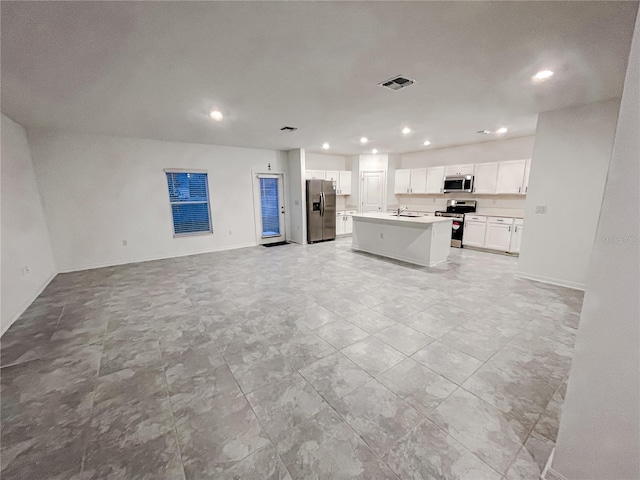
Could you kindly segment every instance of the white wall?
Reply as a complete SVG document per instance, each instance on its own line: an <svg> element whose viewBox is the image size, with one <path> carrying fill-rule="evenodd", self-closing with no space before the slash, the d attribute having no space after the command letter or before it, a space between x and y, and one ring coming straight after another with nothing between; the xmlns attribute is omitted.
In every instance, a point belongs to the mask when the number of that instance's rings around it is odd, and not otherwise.
<svg viewBox="0 0 640 480"><path fill-rule="evenodd" d="M31 154L24 128L3 114L1 118L1 157L2 161L0 169L1 213L1 306L0 329L3 334L38 295L56 274L56 270L40 196L34 172Z"/></svg>
<svg viewBox="0 0 640 480"><path fill-rule="evenodd" d="M640 213L638 192L640 163L639 118L640 94L640 14L637 21L608 176L593 249L577 340L552 468L568 479L633 480L640 478L640 341L638 293L640 289L639 270L640 261L639 250Z"/></svg>
<svg viewBox="0 0 640 480"><path fill-rule="evenodd" d="M527 136L518 138L500 140L439 149L432 149L413 153L403 154L401 158L401 168L418 168L434 166L483 163L525 159L531 158L534 144L534 136Z"/></svg>
<svg viewBox="0 0 640 480"><path fill-rule="evenodd" d="M523 236L518 269L518 276L584 289L611 154L619 107L619 98L613 100L541 113L538 119L528 190L525 206L526 227L523 231ZM543 215L535 213L537 206L547 206L547 213Z"/></svg>
<svg viewBox="0 0 640 480"><path fill-rule="evenodd" d="M290 223L290 230L288 238L291 241L302 244L306 243L306 190L305 186L306 154L303 149L296 149L287 152L288 156L289 172L289 182L288 186L289 194L289 205L288 207Z"/></svg>
<svg viewBox="0 0 640 480"><path fill-rule="evenodd" d="M346 170L345 158L344 156L328 154L322 154L307 152L305 154L305 161L306 169L313 170Z"/></svg>
<svg viewBox="0 0 640 480"><path fill-rule="evenodd" d="M120 137L29 131L29 139L32 149L36 174L49 227L54 256L60 271L69 271L212 251L257 244L253 197L254 172L267 172L269 163L273 172L288 172L287 153L278 151L169 142ZM192 168L208 170L213 234L174 238L164 168ZM122 240L127 240L128 246L123 246Z"/></svg>

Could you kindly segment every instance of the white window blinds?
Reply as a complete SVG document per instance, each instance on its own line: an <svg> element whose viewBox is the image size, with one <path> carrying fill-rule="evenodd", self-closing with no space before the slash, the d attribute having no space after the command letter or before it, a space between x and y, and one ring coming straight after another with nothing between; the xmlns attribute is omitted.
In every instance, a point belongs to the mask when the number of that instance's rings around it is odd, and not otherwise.
<svg viewBox="0 0 640 480"><path fill-rule="evenodd" d="M196 173L167 171L166 173L175 235L184 235L207 232L212 232L209 202L207 173Z"/></svg>

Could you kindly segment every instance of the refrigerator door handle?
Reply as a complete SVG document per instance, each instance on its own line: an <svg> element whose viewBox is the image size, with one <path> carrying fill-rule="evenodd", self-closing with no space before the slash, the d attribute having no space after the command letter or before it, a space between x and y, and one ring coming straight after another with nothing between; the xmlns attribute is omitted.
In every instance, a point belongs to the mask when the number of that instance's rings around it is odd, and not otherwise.
<svg viewBox="0 0 640 480"><path fill-rule="evenodd" d="M325 207L325 203L324 192L321 192L320 197L320 215L323 216L324 216Z"/></svg>

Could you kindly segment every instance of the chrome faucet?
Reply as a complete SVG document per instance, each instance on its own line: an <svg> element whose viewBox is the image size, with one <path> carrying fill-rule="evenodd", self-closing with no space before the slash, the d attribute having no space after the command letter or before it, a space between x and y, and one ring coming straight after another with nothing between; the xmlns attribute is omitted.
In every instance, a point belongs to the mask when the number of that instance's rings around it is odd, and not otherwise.
<svg viewBox="0 0 640 480"><path fill-rule="evenodd" d="M397 216L399 217L401 213L402 212L408 209L408 207L406 206L400 206L397 210Z"/></svg>

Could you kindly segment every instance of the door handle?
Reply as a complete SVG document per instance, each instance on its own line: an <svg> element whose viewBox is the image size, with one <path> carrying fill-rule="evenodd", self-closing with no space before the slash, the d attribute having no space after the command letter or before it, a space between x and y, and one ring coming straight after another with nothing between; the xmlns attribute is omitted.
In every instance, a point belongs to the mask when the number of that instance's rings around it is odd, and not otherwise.
<svg viewBox="0 0 640 480"><path fill-rule="evenodd" d="M284 214L285 213L284 206L281 206L281 213Z"/></svg>
<svg viewBox="0 0 640 480"><path fill-rule="evenodd" d="M509 226L508 231L511 232L511 226Z"/></svg>
<svg viewBox="0 0 640 480"><path fill-rule="evenodd" d="M325 203L324 192L321 193L320 201L321 205L320 204L321 210L321 215L324 216L325 208Z"/></svg>

